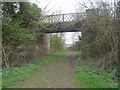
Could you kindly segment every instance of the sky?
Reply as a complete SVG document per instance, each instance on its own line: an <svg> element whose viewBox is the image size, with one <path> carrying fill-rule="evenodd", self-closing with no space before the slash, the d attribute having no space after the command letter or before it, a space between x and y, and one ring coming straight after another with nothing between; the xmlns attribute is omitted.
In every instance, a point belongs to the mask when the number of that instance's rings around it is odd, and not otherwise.
<svg viewBox="0 0 120 90"><path fill-rule="evenodd" d="M80 39L79 38L78 36L81 36L81 32L66 32L65 34L64 32L65 39L65 43L67 46L71 46L73 44Z"/></svg>
<svg viewBox="0 0 120 90"><path fill-rule="evenodd" d="M76 12L75 5L76 4L75 0L29 0L36 3L37 3L37 5L43 9L46 7L46 9L45 9L47 13L48 14L56 13L54 14L59 13L75 13Z"/></svg>
<svg viewBox="0 0 120 90"><path fill-rule="evenodd" d="M98 2L102 0L28 0L35 3L39 6L37 7L39 7L45 10L47 12L45 14L49 15L54 13L54 14L58 13L56 14L63 13L75 13L77 11L78 7L79 4L79 7L81 3L82 5L85 1L88 6L91 6L89 5L91 1L93 3ZM115 0L103 0L101 1L108 2L112 2ZM82 8L80 8L80 12L82 12Z"/></svg>

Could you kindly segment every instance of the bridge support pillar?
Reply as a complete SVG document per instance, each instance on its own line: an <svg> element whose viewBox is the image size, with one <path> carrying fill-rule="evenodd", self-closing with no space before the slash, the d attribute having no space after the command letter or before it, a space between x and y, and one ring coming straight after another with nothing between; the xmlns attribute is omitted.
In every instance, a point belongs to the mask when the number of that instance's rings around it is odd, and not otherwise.
<svg viewBox="0 0 120 90"><path fill-rule="evenodd" d="M43 35L38 35L37 39L39 39L36 41L36 45L35 52L36 56L40 56L47 55L50 53L50 35L48 34L41 34Z"/></svg>

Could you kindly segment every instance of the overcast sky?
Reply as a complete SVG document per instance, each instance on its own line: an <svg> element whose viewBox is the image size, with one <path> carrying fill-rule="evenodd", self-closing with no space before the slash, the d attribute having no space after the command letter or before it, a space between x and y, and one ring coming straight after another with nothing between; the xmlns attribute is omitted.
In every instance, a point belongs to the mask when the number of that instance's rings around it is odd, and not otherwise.
<svg viewBox="0 0 120 90"><path fill-rule="evenodd" d="M61 13L75 13L78 7L78 4L82 4L82 3L86 2L86 3L89 7L90 5L89 6L90 2L95 3L95 2L99 2L102 0L28 0L35 3L41 8L44 9L44 7L47 13L45 14L50 14L55 13L55 14L60 12ZM103 0L101 1L108 2L112 2L115 0ZM82 12L82 7L81 10Z"/></svg>
<svg viewBox="0 0 120 90"><path fill-rule="evenodd" d="M75 13L76 11L75 4L76 4L75 0L30 0L30 1L37 3L37 5L43 9L46 7L47 14L57 13L61 12L59 13Z"/></svg>
<svg viewBox="0 0 120 90"><path fill-rule="evenodd" d="M65 34L64 32L65 38L65 43L67 46L71 46L74 42L78 41L79 39L78 35L81 36L81 32L66 32Z"/></svg>

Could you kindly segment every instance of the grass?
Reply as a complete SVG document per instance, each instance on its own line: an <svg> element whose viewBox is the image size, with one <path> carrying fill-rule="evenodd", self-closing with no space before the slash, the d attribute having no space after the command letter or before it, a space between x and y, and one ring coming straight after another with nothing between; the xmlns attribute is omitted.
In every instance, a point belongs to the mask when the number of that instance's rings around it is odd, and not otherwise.
<svg viewBox="0 0 120 90"><path fill-rule="evenodd" d="M77 54L74 56L79 57L83 54L82 53L81 51L77 51Z"/></svg>
<svg viewBox="0 0 120 90"><path fill-rule="evenodd" d="M2 89L2 70L0 70L0 90Z"/></svg>
<svg viewBox="0 0 120 90"><path fill-rule="evenodd" d="M2 74L3 78L3 82L2 86L3 88L8 87L9 87L15 83L17 82L21 82L26 80L31 77L31 76L35 74L35 72L41 68L43 66L53 62L54 61L52 57L51 59L50 55L49 57L45 57L39 60L32 63L27 64L25 67L15 67L11 69L7 69L9 70L5 69L1 70L3 71Z"/></svg>
<svg viewBox="0 0 120 90"><path fill-rule="evenodd" d="M118 87L118 83L117 83L111 79L114 77L110 77L108 73L106 72L101 72L93 66L86 65L82 62L79 60L80 61L76 61L75 66L76 64L75 69L76 73L75 74L75 78L76 82L80 85L81 89L82 87L85 88L116 88ZM43 66L48 64L54 62L54 59L51 57L60 57L69 56L70 54L70 53L66 51L64 52L60 52L51 54L51 56L45 57L41 59L34 62L28 64L24 67L15 67L11 69L8 70L4 69L2 70L3 72L0 71L0 76L2 72L3 78L3 88L12 86L13 85L18 82L21 82L26 80L35 74L37 70L38 70ZM81 54L81 52L79 52L75 55L78 56L82 55Z"/></svg>
<svg viewBox="0 0 120 90"><path fill-rule="evenodd" d="M52 53L51 56L59 57L63 57L71 55L70 54L70 53L66 51L62 52Z"/></svg>
<svg viewBox="0 0 120 90"><path fill-rule="evenodd" d="M117 83L111 79L111 78L107 72L101 72L94 67L95 66L83 65L84 64L80 61L78 61L77 60L75 69L76 73L75 78L76 81L81 87L86 88L118 88L118 83Z"/></svg>
<svg viewBox="0 0 120 90"><path fill-rule="evenodd" d="M3 82L2 86L3 88L7 87L11 87L10 86L15 84L15 83L24 81L31 77L31 76L35 74L36 71L40 69L43 65L46 65L53 62L54 61L52 57L60 57L69 56L70 55L69 52L60 52L56 53L52 53L50 56L42 58L43 59L37 60L34 62L30 63L23 67L16 66L16 67L8 69L3 69L2 72L3 81L2 84Z"/></svg>

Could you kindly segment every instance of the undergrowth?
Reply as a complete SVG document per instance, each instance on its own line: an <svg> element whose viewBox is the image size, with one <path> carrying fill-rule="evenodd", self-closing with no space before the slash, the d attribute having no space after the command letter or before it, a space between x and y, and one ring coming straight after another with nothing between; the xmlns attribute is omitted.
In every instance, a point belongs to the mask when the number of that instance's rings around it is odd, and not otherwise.
<svg viewBox="0 0 120 90"><path fill-rule="evenodd" d="M74 56L79 57L83 54L82 53L81 51L77 51L76 55Z"/></svg>
<svg viewBox="0 0 120 90"><path fill-rule="evenodd" d="M41 66L46 65L53 62L54 61L53 58L49 57L45 57L41 59L34 62L30 63L23 67L16 67L8 69L3 69L2 72L2 79L3 77L2 86L3 88L8 87L12 85L17 82L25 81L26 80L33 75L36 71L40 69Z"/></svg>
<svg viewBox="0 0 120 90"><path fill-rule="evenodd" d="M110 77L109 73L108 73L104 71L105 72L100 72L98 69L93 66L86 65L82 62L80 61L76 61L76 65L75 69L76 73L75 78L76 82L82 87L87 88L118 88L118 83L113 80L113 77L115 79L119 79L113 75L111 76Z"/></svg>
<svg viewBox="0 0 120 90"><path fill-rule="evenodd" d="M71 55L70 54L70 53L66 51L62 52L52 53L51 56L59 57L63 57Z"/></svg>
<svg viewBox="0 0 120 90"><path fill-rule="evenodd" d="M2 86L2 70L0 68L0 90L1 90Z"/></svg>

